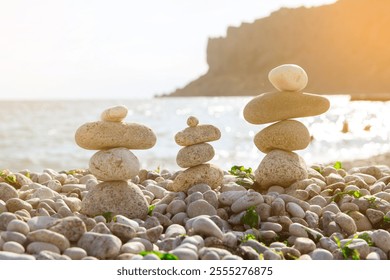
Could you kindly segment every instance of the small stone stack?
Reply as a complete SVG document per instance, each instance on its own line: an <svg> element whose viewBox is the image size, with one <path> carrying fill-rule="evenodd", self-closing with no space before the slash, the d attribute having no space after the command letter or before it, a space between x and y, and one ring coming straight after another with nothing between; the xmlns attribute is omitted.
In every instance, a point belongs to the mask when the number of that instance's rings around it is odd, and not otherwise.
<svg viewBox="0 0 390 280"><path fill-rule="evenodd" d="M77 144L84 149L95 150L100 150L92 156L89 163L89 171L98 179L103 181L91 189L82 201L82 206L80 212L89 216L103 215L103 213L110 212L114 215L122 215L132 218L145 218L148 211L148 204L143 194L138 186L128 181L139 173L140 165L138 158L128 149L147 149L153 147L156 142L156 137L153 131L149 128L143 125L135 123L127 123L123 121L127 115L128 109L124 106L115 106L104 111L101 116L101 121L87 123L83 125L76 131L75 138Z"/></svg>
<svg viewBox="0 0 390 280"><path fill-rule="evenodd" d="M199 123L198 119L192 116L190 116L187 121L188 127L175 135L175 140L177 144L184 147L178 153L176 160L179 166L187 169L180 173L168 187L170 190L178 192L182 191L185 192L192 186L196 184L203 183L207 184L213 189L221 185L223 178L223 171L218 167L208 163L215 155L214 149L210 144L206 143L220 139L221 135L220 130L216 127L212 125L198 125Z"/></svg>
<svg viewBox="0 0 390 280"><path fill-rule="evenodd" d="M270 71L269 76L269 80L278 91L274 92L264 93L256 97L249 102L244 109L244 117L249 123L256 124L261 124L274 123L256 134L254 141L257 148L262 152L267 154L255 172L255 178L261 188L267 188L274 185L288 187L296 181L306 179L308 175L306 165L303 159L292 151L305 149L309 145L311 138L308 129L301 122L290 119L319 115L327 111L330 106L329 100L321 96L302 92L307 85L308 79L306 72L302 68L297 65L291 64L286 64L277 67Z"/></svg>

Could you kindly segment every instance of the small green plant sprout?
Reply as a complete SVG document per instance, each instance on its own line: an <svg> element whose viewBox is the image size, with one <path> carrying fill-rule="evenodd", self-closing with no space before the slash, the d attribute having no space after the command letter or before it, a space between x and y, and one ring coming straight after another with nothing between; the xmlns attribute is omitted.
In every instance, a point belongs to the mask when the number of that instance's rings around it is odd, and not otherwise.
<svg viewBox="0 0 390 280"><path fill-rule="evenodd" d="M342 169L342 163L340 161L336 161L333 166L336 170Z"/></svg>
<svg viewBox="0 0 390 280"><path fill-rule="evenodd" d="M369 195L365 196L364 195L364 199L366 199L369 203L369 208L375 208L373 209L377 208L377 197L373 196L367 196Z"/></svg>
<svg viewBox="0 0 390 280"><path fill-rule="evenodd" d="M150 205L148 208L148 214L150 217L153 213L154 208L155 210L156 205Z"/></svg>
<svg viewBox="0 0 390 280"><path fill-rule="evenodd" d="M334 237L336 243L342 254L344 259L360 260L360 256L359 252L355 249L352 249L348 247L353 241L355 239L359 236L356 235L355 236L343 245L341 245L340 239L339 239L336 237Z"/></svg>
<svg viewBox="0 0 390 280"><path fill-rule="evenodd" d="M386 223L389 224L390 224L390 217L389 216L385 216L383 217L383 221L386 225Z"/></svg>
<svg viewBox="0 0 390 280"><path fill-rule="evenodd" d="M65 172L67 175L74 175L78 174L78 170L74 169L73 170L69 170Z"/></svg>
<svg viewBox="0 0 390 280"><path fill-rule="evenodd" d="M179 260L179 259L176 255L169 253L164 253L157 251L144 251L140 252L140 255L145 256L151 254L153 254L160 258L160 260Z"/></svg>
<svg viewBox="0 0 390 280"><path fill-rule="evenodd" d="M367 232L359 234L357 238L359 238L365 240L366 242L369 246L374 246L374 244L371 238Z"/></svg>
<svg viewBox="0 0 390 280"><path fill-rule="evenodd" d="M16 175L7 173L6 171L0 171L0 177L7 183L17 188L20 187L19 183L17 181Z"/></svg>
<svg viewBox="0 0 390 280"><path fill-rule="evenodd" d="M258 228L259 226L259 216L257 212L255 210L255 206L252 206L247 209L245 214L242 216L241 221L242 223L247 225L252 228Z"/></svg>
<svg viewBox="0 0 390 280"><path fill-rule="evenodd" d="M247 188L251 188L253 186L254 182L254 176L252 173L252 168L246 168L243 166L238 166L236 165L232 167L231 168L228 172L232 175L236 176L237 178L236 183Z"/></svg>
<svg viewBox="0 0 390 280"><path fill-rule="evenodd" d="M336 193L332 198L332 201L336 202L336 203L340 201L345 195L349 195L355 198L359 198L363 196L363 195L360 191L356 190L353 190L349 191L344 191Z"/></svg>
<svg viewBox="0 0 390 280"><path fill-rule="evenodd" d="M13 185L16 184L17 184L16 176L13 174L9 175L8 174L5 178L5 181Z"/></svg>
<svg viewBox="0 0 390 280"><path fill-rule="evenodd" d="M112 216L113 213L108 211L109 212L106 212L102 213L102 215L106 220L107 223L111 222L113 217Z"/></svg>
<svg viewBox="0 0 390 280"><path fill-rule="evenodd" d="M240 241L243 243L244 243L250 240L256 240L256 236L252 234L245 234L241 239Z"/></svg>
<svg viewBox="0 0 390 280"><path fill-rule="evenodd" d="M244 166L240 166L234 165L236 166L232 166L230 170L228 172L232 175L236 176L240 178L248 178L252 179L253 177L252 172L252 168L245 168Z"/></svg>
<svg viewBox="0 0 390 280"><path fill-rule="evenodd" d="M158 167L153 171L156 173L160 174L161 170L161 167L160 166L156 166Z"/></svg>

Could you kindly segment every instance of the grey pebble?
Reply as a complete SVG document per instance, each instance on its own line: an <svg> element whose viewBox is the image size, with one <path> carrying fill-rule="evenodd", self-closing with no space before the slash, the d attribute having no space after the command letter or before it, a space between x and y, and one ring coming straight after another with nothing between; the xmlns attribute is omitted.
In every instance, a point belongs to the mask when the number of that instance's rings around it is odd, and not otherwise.
<svg viewBox="0 0 390 280"><path fill-rule="evenodd" d="M210 215L208 216L216 215L217 213L215 208L206 201L202 199L201 199L193 202L188 205L187 212L188 217L191 218L202 215Z"/></svg>
<svg viewBox="0 0 390 280"><path fill-rule="evenodd" d="M32 255L22 254L13 253L13 252L0 251L0 260L33 260L37 259Z"/></svg>
<svg viewBox="0 0 390 280"><path fill-rule="evenodd" d="M93 256L99 259L110 259L114 258L119 254L122 244L121 240L117 237L113 235L96 233L92 232L87 232L82 236L78 242L78 247L82 248L86 251L89 256Z"/></svg>

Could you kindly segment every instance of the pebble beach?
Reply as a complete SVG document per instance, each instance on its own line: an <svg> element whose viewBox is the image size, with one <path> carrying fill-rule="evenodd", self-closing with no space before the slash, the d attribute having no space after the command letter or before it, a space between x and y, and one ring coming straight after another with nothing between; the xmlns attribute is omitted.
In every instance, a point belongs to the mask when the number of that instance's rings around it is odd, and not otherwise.
<svg viewBox="0 0 390 280"><path fill-rule="evenodd" d="M48 169L40 173L30 173L26 170L14 173L3 173L0 185L0 259L61 259L65 260L110 259L125 260L156 259L173 255L182 260L245 260L264 259L269 260L294 259L317 260L368 259L385 260L390 258L390 167L383 166L356 167L348 171L330 166L313 166L308 168L309 178L295 183L288 188L272 187L266 191L252 189L252 180L244 173L235 175L225 172L222 185L213 190L206 184L193 185L187 192L170 192L165 188L180 172L142 170L131 182L138 186L150 205L154 205L144 219L131 219L124 216L107 213L91 217L80 213L82 201L92 187L98 184L98 180L86 170L74 170L66 172L58 172ZM249 214L255 221L244 223Z"/></svg>

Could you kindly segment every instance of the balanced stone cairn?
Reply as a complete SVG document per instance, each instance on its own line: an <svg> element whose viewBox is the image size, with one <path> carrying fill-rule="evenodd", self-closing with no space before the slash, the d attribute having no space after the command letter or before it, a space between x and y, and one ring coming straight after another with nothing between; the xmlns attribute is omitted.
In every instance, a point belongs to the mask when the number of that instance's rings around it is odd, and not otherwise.
<svg viewBox="0 0 390 280"><path fill-rule="evenodd" d="M82 206L80 212L89 216L95 216L110 212L114 215L123 215L129 218L145 218L148 211L148 204L142 192L137 185L128 181L138 174L140 170L140 164L137 157L128 149L147 149L153 147L156 142L156 137L153 131L149 128L143 125L135 123L127 123L123 121L127 115L128 109L124 106L116 106L106 109L101 116L101 121L87 123L83 125L76 131L75 138L77 144L84 149L95 150L100 150L92 156L89 162L89 171L99 180L103 181L92 188L85 197L82 202Z"/></svg>
<svg viewBox="0 0 390 280"><path fill-rule="evenodd" d="M175 140L177 144L184 147L178 152L176 160L179 166L187 169L180 173L168 187L170 190L178 192L185 192L194 185L202 183L209 185L213 189L214 189L221 185L223 178L223 171L218 167L212 164L206 163L214 157L215 153L214 148L206 142L215 141L221 138L220 130L216 127L212 125L199 125L199 121L196 117L190 116L187 121L188 127L182 131L178 132L175 136Z"/></svg>
<svg viewBox="0 0 390 280"><path fill-rule="evenodd" d="M292 151L305 149L311 141L311 137L307 128L301 122L291 119L319 115L327 111L330 106L329 100L321 96L302 92L307 85L308 79L306 72L302 68L297 65L291 64L283 64L271 70L268 77L270 81L278 91L260 94L249 102L244 109L244 117L247 122L254 124L264 124L276 122L257 133L254 139L254 142L257 148L266 155L255 172L255 179L261 188L267 188L274 185L284 187L288 187L296 181L308 178L307 167L302 157Z"/></svg>

